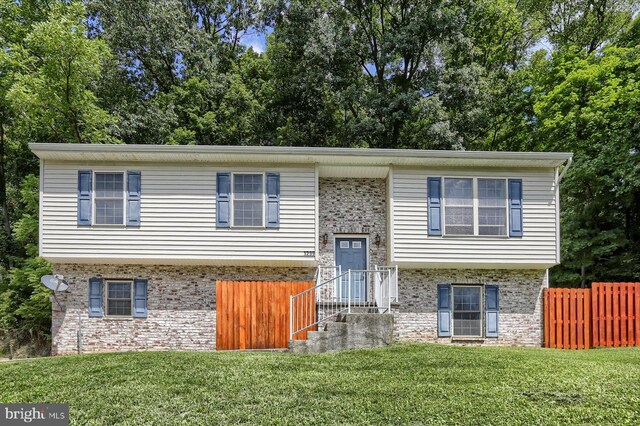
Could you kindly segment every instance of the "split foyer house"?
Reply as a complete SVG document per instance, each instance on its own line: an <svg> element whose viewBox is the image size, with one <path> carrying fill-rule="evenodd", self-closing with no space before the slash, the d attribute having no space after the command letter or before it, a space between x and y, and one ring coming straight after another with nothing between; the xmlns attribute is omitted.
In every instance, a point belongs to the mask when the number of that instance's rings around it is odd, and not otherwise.
<svg viewBox="0 0 640 426"><path fill-rule="evenodd" d="M340 308L349 302L393 313L393 334L397 340L494 345L542 345L542 291L547 285L547 269L559 263L559 182L572 155L565 153L530 153L226 146L90 145L35 143L29 146L40 159L40 253L69 284L67 292L56 294L61 306L53 304L53 354L76 353L80 335L83 352L168 349L216 350L216 313L226 301L216 297L217 281L312 281L324 285L311 318L321 317L322 303L330 299ZM371 278L380 274L363 271L386 271L386 279ZM386 294L373 286L386 285Z"/></svg>

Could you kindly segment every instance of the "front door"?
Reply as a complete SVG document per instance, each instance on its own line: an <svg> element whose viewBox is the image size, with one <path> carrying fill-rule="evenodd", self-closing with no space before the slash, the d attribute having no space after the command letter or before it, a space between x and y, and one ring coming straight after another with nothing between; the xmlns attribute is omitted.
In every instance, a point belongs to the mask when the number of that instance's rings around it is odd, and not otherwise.
<svg viewBox="0 0 640 426"><path fill-rule="evenodd" d="M365 238L352 238L344 237L335 239L335 257L336 265L341 267L342 274L349 270L362 271L367 269L367 250ZM342 277L341 284L337 295L339 300L347 300L350 294L352 301L367 301L367 274L363 272L351 272L351 287L349 290L349 278L348 274Z"/></svg>

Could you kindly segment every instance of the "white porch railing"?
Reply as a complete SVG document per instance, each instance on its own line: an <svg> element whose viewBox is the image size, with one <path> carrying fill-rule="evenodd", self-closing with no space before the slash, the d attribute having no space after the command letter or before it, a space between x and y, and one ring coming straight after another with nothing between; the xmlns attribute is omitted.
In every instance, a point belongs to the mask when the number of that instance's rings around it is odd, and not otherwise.
<svg viewBox="0 0 640 426"><path fill-rule="evenodd" d="M370 270L349 270L342 273L339 267L319 267L316 273L316 286L298 294L290 297L290 340L299 333L313 328L335 318L342 313L350 313L354 308L365 309L369 312L382 313L390 311L392 302L397 301L397 267L376 267Z"/></svg>
<svg viewBox="0 0 640 426"><path fill-rule="evenodd" d="M374 297L376 302L376 306L381 313L390 312L391 308L391 304L398 301L398 271L397 266L374 266L374 269L380 271L380 273L375 275L376 279L374 287Z"/></svg>

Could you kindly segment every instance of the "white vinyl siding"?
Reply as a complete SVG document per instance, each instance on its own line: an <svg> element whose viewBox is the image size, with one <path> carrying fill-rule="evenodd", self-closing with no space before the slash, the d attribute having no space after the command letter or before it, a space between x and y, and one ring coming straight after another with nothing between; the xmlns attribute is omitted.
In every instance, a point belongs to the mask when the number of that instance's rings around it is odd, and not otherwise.
<svg viewBox="0 0 640 426"><path fill-rule="evenodd" d="M391 225L392 235L391 254L393 262L406 267L432 267L523 268L527 267L546 268L557 264L557 224L556 199L554 185L555 169L410 169L394 167L393 172ZM524 237L512 238L505 236L479 235L460 235L428 236L427 180L430 176L470 178L503 179L515 178L523 180L523 219Z"/></svg>
<svg viewBox="0 0 640 426"><path fill-rule="evenodd" d="M41 234L41 256L56 262L155 263L165 264L237 264L309 266L315 262L315 167L257 165L232 167L227 164L139 163L73 163L46 161L43 168ZM259 171L280 173L281 196L280 201L280 227L276 229L216 229L216 173L227 171L235 173L254 173ZM93 226L79 227L77 223L77 188L78 170L93 170L103 172L129 170L141 171L142 176L141 195L141 224L139 228Z"/></svg>

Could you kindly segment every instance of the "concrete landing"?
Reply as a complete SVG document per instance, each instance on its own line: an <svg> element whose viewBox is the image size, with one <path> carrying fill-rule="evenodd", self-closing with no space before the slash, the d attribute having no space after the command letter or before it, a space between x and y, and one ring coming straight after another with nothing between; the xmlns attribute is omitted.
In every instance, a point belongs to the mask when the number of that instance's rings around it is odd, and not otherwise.
<svg viewBox="0 0 640 426"><path fill-rule="evenodd" d="M335 322L329 322L323 325L319 331L308 331L307 340L289 340L289 351L293 353L310 354L356 349L360 349L380 347L391 344L393 340L393 315L389 314L365 313L342 314Z"/></svg>

